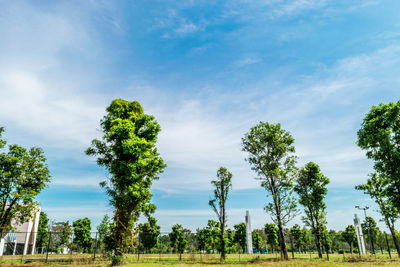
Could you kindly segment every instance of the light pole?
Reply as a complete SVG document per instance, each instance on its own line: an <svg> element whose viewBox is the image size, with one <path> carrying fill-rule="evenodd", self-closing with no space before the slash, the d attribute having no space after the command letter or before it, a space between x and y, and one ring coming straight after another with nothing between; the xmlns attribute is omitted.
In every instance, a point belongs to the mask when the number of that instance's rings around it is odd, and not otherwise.
<svg viewBox="0 0 400 267"><path fill-rule="evenodd" d="M368 206L361 207L357 205L357 206L354 207L360 210L363 210L364 211L365 219L365 224L367 227L368 234L371 248L372 254L375 254L372 243L372 237L370 232L370 228L367 222L366 216L367 218L366 211L366 210L370 209L369 208Z"/></svg>

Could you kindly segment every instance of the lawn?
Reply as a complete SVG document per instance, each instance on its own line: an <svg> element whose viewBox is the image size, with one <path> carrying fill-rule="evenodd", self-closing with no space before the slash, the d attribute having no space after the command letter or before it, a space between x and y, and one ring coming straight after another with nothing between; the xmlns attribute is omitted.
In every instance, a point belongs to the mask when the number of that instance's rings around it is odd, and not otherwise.
<svg viewBox="0 0 400 267"><path fill-rule="evenodd" d="M124 267L131 266L135 267L142 266L146 267L159 266L181 267L188 266L211 266L215 267L220 266L232 267L251 266L302 266L306 267L317 266L327 267L334 266L400 266L400 260L397 258L389 259L388 255L377 254L376 256L365 256L361 257L354 255L331 254L329 262L325 259L318 259L315 254L296 254L294 260L286 261L282 261L275 255L241 255L237 254L228 256L224 264L220 264L218 254L205 255L195 254L184 254L180 262L179 255L173 254L143 254L141 255L130 255L126 257ZM95 266L108 266L109 262L104 258L98 255L95 262L93 262L93 255L87 254L76 254L72 255L49 255L49 260L48 264L44 263L45 255L8 256L0 257L0 266Z"/></svg>

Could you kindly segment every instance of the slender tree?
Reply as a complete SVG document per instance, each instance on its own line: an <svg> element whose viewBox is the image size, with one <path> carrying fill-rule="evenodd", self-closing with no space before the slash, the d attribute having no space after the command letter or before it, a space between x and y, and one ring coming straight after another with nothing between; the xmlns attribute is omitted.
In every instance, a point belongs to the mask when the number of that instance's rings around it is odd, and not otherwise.
<svg viewBox="0 0 400 267"><path fill-rule="evenodd" d="M177 224L172 227L172 232L169 234L171 245L173 248L175 253L179 253L179 259L181 260L182 253L184 252L187 246L188 242L184 233L182 226L178 224Z"/></svg>
<svg viewBox="0 0 400 267"><path fill-rule="evenodd" d="M110 235L110 226L111 222L109 217L106 213L106 215L104 215L102 220L96 229L98 234L97 239L98 245L101 249L105 249L106 247L106 239L107 241Z"/></svg>
<svg viewBox="0 0 400 267"><path fill-rule="evenodd" d="M356 228L352 225L348 225L345 230L341 233L343 240L347 242L348 243L350 247L351 253L353 253L353 248L357 243L357 239L355 229Z"/></svg>
<svg viewBox="0 0 400 267"><path fill-rule="evenodd" d="M110 203L114 208L113 224L111 226L111 236L114 254L112 264L115 265L121 263L124 253L129 251L132 247L133 241L133 227L141 214L148 216L156 210L155 205L150 203L151 195L150 188L153 182L166 166L159 155L155 146L160 127L153 117L144 113L140 104L135 101L131 102L116 98L107 109L107 113L101 122L101 127L104 134L102 140L93 140L90 148L85 151L89 155L98 156L97 163L107 169L110 174L109 180L100 183L110 197Z"/></svg>
<svg viewBox="0 0 400 267"><path fill-rule="evenodd" d="M276 247L278 244L278 229L275 224L267 224L269 223L265 224L264 230L266 234L267 238L267 243L270 247L272 250L272 254L275 248L276 251Z"/></svg>
<svg viewBox="0 0 400 267"><path fill-rule="evenodd" d="M209 205L212 207L218 218L220 227L220 241L221 249L220 247L221 253L221 261L225 261L226 254L225 241L224 234L225 236L225 230L227 218L226 213L226 202L228 198L228 194L231 188L232 188L232 184L231 180L233 175L224 167L220 167L217 173L217 179L210 182L215 186L214 193L214 198L209 201Z"/></svg>
<svg viewBox="0 0 400 267"><path fill-rule="evenodd" d="M55 251L59 251L59 249L62 249L70 246L71 237L72 233L72 229L70 224L69 221L65 221L67 222L56 222L51 225L51 241L50 239L51 246Z"/></svg>
<svg viewBox="0 0 400 267"><path fill-rule="evenodd" d="M374 173L370 174L369 178L365 184L356 186L356 189L361 190L366 194L368 194L378 205L380 214L383 216L383 219L391 234L393 239L393 241L399 257L400 257L400 249L395 229L395 223L399 216L400 215L399 210L392 200L389 196L391 194L386 191L389 191L391 187L388 186L389 180L385 176Z"/></svg>
<svg viewBox="0 0 400 267"><path fill-rule="evenodd" d="M261 122L253 128L242 138L242 150L249 153L247 160L250 163L251 167L256 173L263 187L269 192L272 197L272 202L266 205L265 210L270 213L272 219L278 228L278 238L281 251L281 257L288 261L289 259L284 233L284 226L297 214L296 203L292 195L293 189L293 182L295 175L295 170L296 158L293 154L295 150L293 137L286 131L282 129L280 124L275 125L264 122Z"/></svg>
<svg viewBox="0 0 400 267"><path fill-rule="evenodd" d="M17 145L10 145L7 152L1 152L0 157L0 238L4 236L11 228L11 223L12 219L16 224L21 224L28 221L34 215L38 205L35 201L35 197L45 188L50 181L50 172L46 163L46 159L41 148L32 148L28 150ZM1 139L1 135L4 129L0 128L0 149L5 147L6 142Z"/></svg>
<svg viewBox="0 0 400 267"><path fill-rule="evenodd" d="M235 244L236 243L242 250L244 254L246 246L247 245L246 236L246 224L244 223L240 223L236 225L234 225L235 232L234 237Z"/></svg>
<svg viewBox="0 0 400 267"><path fill-rule="evenodd" d="M368 216L367 216L363 223L362 222L361 226L363 230L363 235L366 236L367 236L367 241L371 244L372 248L372 251L375 252L375 247L377 239L377 235L379 231L379 229L375 221L372 217Z"/></svg>
<svg viewBox="0 0 400 267"><path fill-rule="evenodd" d="M299 196L299 203L304 206L305 215L302 220L309 226L310 226L312 231L315 236L315 242L319 257L322 258L321 241L324 225L326 225L326 211L325 213L326 206L324 199L327 193L327 186L330 180L322 174L318 165L312 162L308 162L300 171L294 189Z"/></svg>
<svg viewBox="0 0 400 267"><path fill-rule="evenodd" d="M42 248L46 246L48 242L49 234L49 220L46 213L42 211L41 210L40 214L38 226L38 229L36 241L36 248Z"/></svg>

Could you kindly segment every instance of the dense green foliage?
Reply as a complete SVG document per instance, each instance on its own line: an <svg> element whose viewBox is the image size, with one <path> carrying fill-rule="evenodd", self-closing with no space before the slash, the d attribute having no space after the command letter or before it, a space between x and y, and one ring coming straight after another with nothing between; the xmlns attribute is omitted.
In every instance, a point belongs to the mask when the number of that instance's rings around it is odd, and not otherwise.
<svg viewBox="0 0 400 267"><path fill-rule="evenodd" d="M17 145L9 145L8 150L0 153L0 237L2 237L5 233L11 229L11 221L13 220L17 223L23 223L27 221L33 216L38 204L35 202L35 198L47 185L50 181L50 173L46 163L46 159L41 148L30 148L29 150ZM0 139L0 149L5 147L5 140ZM0 138L3 130L3 128L0 128Z"/></svg>
<svg viewBox="0 0 400 267"><path fill-rule="evenodd" d="M240 248L243 252L244 254L247 245L246 234L246 224L244 223L239 223L241 224L234 225L235 234L234 235L234 240L235 242Z"/></svg>
<svg viewBox="0 0 400 267"><path fill-rule="evenodd" d="M36 248L42 248L46 246L48 242L49 234L49 220L47 215L45 212L41 211L40 214L38 226L38 229L36 243Z"/></svg>
<svg viewBox="0 0 400 267"><path fill-rule="evenodd" d="M286 131L282 129L280 124L275 125L264 122L260 122L259 124L251 128L249 132L242 138L242 150L249 153L247 160L250 164L253 171L255 171L262 185L272 197L272 203L268 203L265 208L270 214L271 218L278 228L278 239L282 258L289 260L284 233L284 227L296 214L296 201L292 195L293 189L293 182L296 170L296 158L293 154L295 150L293 137Z"/></svg>
<svg viewBox="0 0 400 267"><path fill-rule="evenodd" d="M355 228L353 225L348 225L345 230L345 231L342 232L342 236L343 240L344 240L349 244L351 251L351 253L353 253L353 249L357 244L357 239L356 235Z"/></svg>
<svg viewBox="0 0 400 267"><path fill-rule="evenodd" d="M266 234L266 241L267 243L270 247L271 251L274 251L274 248L276 251L276 247L278 244L278 229L275 224L267 224L269 223L265 224L264 230Z"/></svg>
<svg viewBox="0 0 400 267"><path fill-rule="evenodd" d="M140 104L135 101L131 102L116 98L107 109L107 113L101 122L101 127L104 134L102 140L92 140L92 146L85 152L89 155L97 156L97 163L107 169L110 174L109 180L100 183L110 197L110 202L114 209L114 215L110 238L114 253L113 264L119 264L122 259L122 254L132 249L134 224L142 213L148 216L155 211L156 207L150 203L151 197L150 187L157 176L166 167L155 146L160 128L154 117L144 113Z"/></svg>
<svg viewBox="0 0 400 267"><path fill-rule="evenodd" d="M259 232L254 230L253 232L252 230L252 240L253 248L257 250L258 251L260 251L262 247L263 243L263 241L259 233Z"/></svg>
<svg viewBox="0 0 400 267"><path fill-rule="evenodd" d="M318 165L312 162L308 162L300 171L294 189L299 196L299 203L305 207L304 211L306 216L303 217L303 220L307 226L310 226L315 236L315 241L319 257L322 258L321 241L324 227L326 224L326 211L325 213L326 206L324 199L327 193L327 186L330 180L322 174Z"/></svg>
<svg viewBox="0 0 400 267"><path fill-rule="evenodd" d="M84 219L79 219L73 222L72 227L73 225L73 231L74 235L73 242L81 251L85 252L89 252L91 248L92 244L91 229L91 223L90 219L86 218L82 218Z"/></svg>
<svg viewBox="0 0 400 267"><path fill-rule="evenodd" d="M49 244L53 251L54 252L59 253L61 249L65 248L70 247L71 243L72 228L69 222L68 221L66 222L57 222L52 225L50 231L51 231L49 236L50 240Z"/></svg>
<svg viewBox="0 0 400 267"><path fill-rule="evenodd" d="M400 249L394 229L394 223L399 216L400 206L400 169L399 165L400 159L400 100L396 103L381 104L377 106L373 106L365 116L362 123L361 128L358 132L358 143L359 147L365 150L367 157L373 160L376 173L371 174L365 185L361 185L355 188L362 190L369 195L376 201L380 208L380 212L383 216L386 224L390 230L395 243L397 252L400 258Z"/></svg>
<svg viewBox="0 0 400 267"><path fill-rule="evenodd" d="M209 205L212 207L218 218L219 222L220 229L219 234L220 245L219 249L221 253L221 261L225 260L226 251L225 236L225 230L227 217L225 208L228 197L229 192L232 187L232 175L225 167L220 167L217 172L217 179L212 181L211 182L215 188L214 191L214 198L209 201Z"/></svg>
<svg viewBox="0 0 400 267"><path fill-rule="evenodd" d="M170 241L174 251L176 253L182 254L185 250L187 246L188 242L184 233L182 226L178 224L177 224L172 227L172 231L169 235Z"/></svg>
<svg viewBox="0 0 400 267"><path fill-rule="evenodd" d="M160 234L160 227L157 223L156 219L150 216L148 218L148 222L141 224L138 225L140 243L143 247L145 251L149 252L150 250L151 249L157 245L158 238Z"/></svg>

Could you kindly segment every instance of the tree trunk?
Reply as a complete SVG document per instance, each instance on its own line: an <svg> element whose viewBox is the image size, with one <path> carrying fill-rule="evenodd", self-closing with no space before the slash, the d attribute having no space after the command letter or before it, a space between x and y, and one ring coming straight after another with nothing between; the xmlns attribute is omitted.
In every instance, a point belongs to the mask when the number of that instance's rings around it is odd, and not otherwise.
<svg viewBox="0 0 400 267"><path fill-rule="evenodd" d="M400 250L396 234L394 230L394 227L391 225L389 228L392 236L395 247L398 254L398 257L400 257Z"/></svg>
<svg viewBox="0 0 400 267"><path fill-rule="evenodd" d="M281 257L286 260L289 260L288 252L283 231L283 228L281 223L280 216L278 216L278 235L281 251Z"/></svg>
<svg viewBox="0 0 400 267"><path fill-rule="evenodd" d="M221 262L225 261L226 256L225 249L225 241L224 236L225 228L225 224L222 224L221 227L221 259L220 257Z"/></svg>
<svg viewBox="0 0 400 267"><path fill-rule="evenodd" d="M315 241L318 253L318 257L321 258L322 258L322 252L321 245L320 234L319 232L315 232Z"/></svg>

